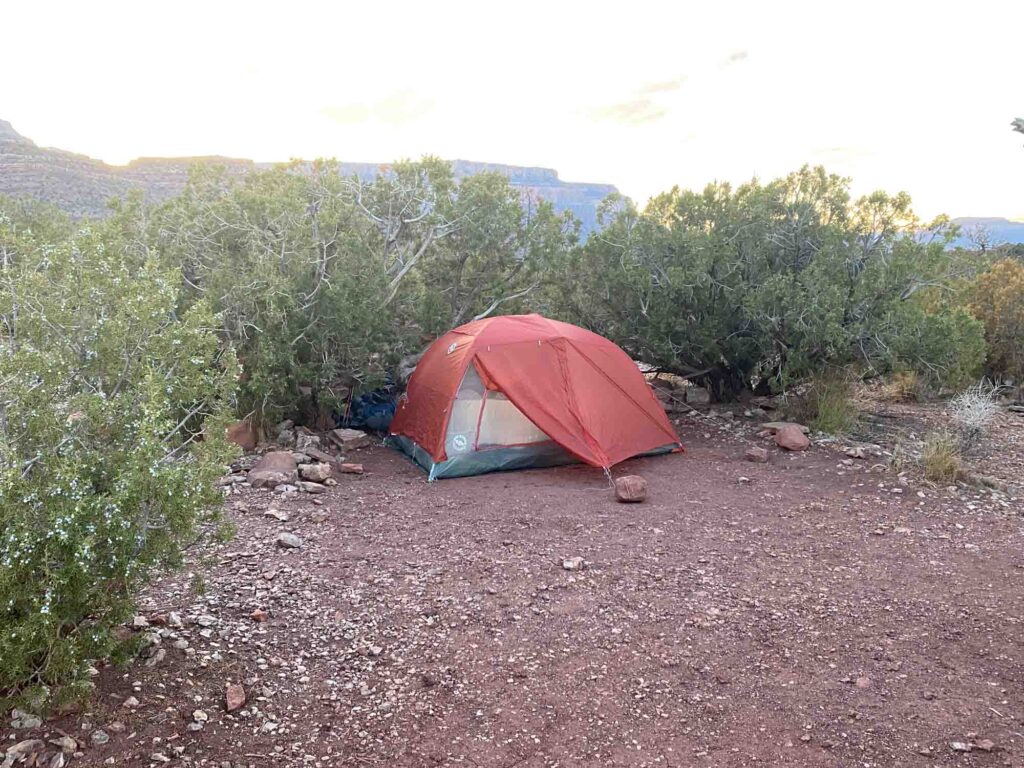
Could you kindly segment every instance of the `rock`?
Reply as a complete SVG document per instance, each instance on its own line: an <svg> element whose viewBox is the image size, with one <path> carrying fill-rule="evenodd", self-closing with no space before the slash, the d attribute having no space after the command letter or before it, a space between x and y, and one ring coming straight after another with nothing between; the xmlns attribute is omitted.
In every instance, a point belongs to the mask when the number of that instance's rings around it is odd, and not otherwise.
<svg viewBox="0 0 1024 768"><path fill-rule="evenodd" d="M850 458L859 459L865 459L869 456L866 450L863 446L844 447L844 454Z"/></svg>
<svg viewBox="0 0 1024 768"><path fill-rule="evenodd" d="M58 747L62 751L70 754L74 752L78 749L78 744L75 739L66 735L64 735L59 738L50 740L50 744Z"/></svg>
<svg viewBox="0 0 1024 768"><path fill-rule="evenodd" d="M777 421L773 422L767 422L762 425L762 429L767 431L771 434L774 434L781 429L785 427L792 426L797 427L804 434L808 434L810 431L808 427L794 422Z"/></svg>
<svg viewBox="0 0 1024 768"><path fill-rule="evenodd" d="M616 498L619 502L632 503L642 502L646 497L647 493L647 483L645 479L637 475L628 475L616 479L614 483L615 487L615 494Z"/></svg>
<svg viewBox="0 0 1024 768"><path fill-rule="evenodd" d="M150 622L145 616L141 615L136 615L132 621L132 627L136 629L146 628L150 626Z"/></svg>
<svg viewBox="0 0 1024 768"><path fill-rule="evenodd" d="M584 569L585 565L585 560L581 557L577 556L575 557L567 558L562 561L562 568L568 571L579 571Z"/></svg>
<svg viewBox="0 0 1024 768"><path fill-rule="evenodd" d="M327 489L326 486L316 482L312 482L303 480L300 480L296 483L301 490L311 494L318 494L325 493Z"/></svg>
<svg viewBox="0 0 1024 768"><path fill-rule="evenodd" d="M336 463L338 461L336 457L320 449L310 446L305 449L304 452L313 459L330 464Z"/></svg>
<svg viewBox="0 0 1024 768"><path fill-rule="evenodd" d="M217 622L217 617L208 614L204 614L196 617L196 624L202 627L206 628L214 626Z"/></svg>
<svg viewBox="0 0 1024 768"><path fill-rule="evenodd" d="M193 720L196 722L204 723L209 720L209 716L205 711L197 709L192 714Z"/></svg>
<svg viewBox="0 0 1024 768"><path fill-rule="evenodd" d="M868 677L863 676L859 677L855 681L855 686L859 689L869 689L872 685L872 680Z"/></svg>
<svg viewBox="0 0 1024 768"><path fill-rule="evenodd" d="M692 405L697 404L702 405L710 404L710 393L706 388L694 385L689 385L685 391L685 403Z"/></svg>
<svg viewBox="0 0 1024 768"><path fill-rule="evenodd" d="M27 739L8 747L5 754L9 756L20 756L30 754L42 750L45 746L43 741L39 739Z"/></svg>
<svg viewBox="0 0 1024 768"><path fill-rule="evenodd" d="M799 425L792 424L788 424L775 431L774 438L777 445L782 448L789 451L802 451L807 449L810 445L810 441L801 429Z"/></svg>
<svg viewBox="0 0 1024 768"><path fill-rule="evenodd" d="M265 622L268 618L268 614L265 610L261 608L257 608L250 614L250 618L255 621L260 623Z"/></svg>
<svg viewBox="0 0 1024 768"><path fill-rule="evenodd" d="M246 695L243 687L239 684L231 683L225 687L225 704L227 712L233 712L238 710L244 706L246 702Z"/></svg>
<svg viewBox="0 0 1024 768"><path fill-rule="evenodd" d="M248 473L248 480L253 487L274 487L281 484L294 483L298 476L296 461L289 451L273 451L264 455Z"/></svg>
<svg viewBox="0 0 1024 768"><path fill-rule="evenodd" d="M335 478L331 477L325 480L323 484L328 487L333 487L337 486L338 482Z"/></svg>
<svg viewBox="0 0 1024 768"><path fill-rule="evenodd" d="M277 545L283 548L290 549L298 548L302 546L302 540L297 535L287 532L282 532L277 535L276 541Z"/></svg>
<svg viewBox="0 0 1024 768"><path fill-rule="evenodd" d="M283 483L285 484L276 485L273 490L278 493L285 494L285 495L298 492L299 488L297 485L287 483Z"/></svg>
<svg viewBox="0 0 1024 768"><path fill-rule="evenodd" d="M331 475L331 468L330 464L324 463L313 463L303 465L299 467L299 474L304 480L321 483Z"/></svg>
<svg viewBox="0 0 1024 768"><path fill-rule="evenodd" d="M339 466L339 470L343 473L352 474L363 474L363 465L358 463L341 463Z"/></svg>
<svg viewBox="0 0 1024 768"><path fill-rule="evenodd" d="M321 523L325 522L329 519L330 515L327 511L316 511L311 514L310 518L312 522L317 523Z"/></svg>
<svg viewBox="0 0 1024 768"><path fill-rule="evenodd" d="M288 514L273 507L271 507L264 512L264 516L270 517L281 522L286 522L290 519Z"/></svg>
<svg viewBox="0 0 1024 768"><path fill-rule="evenodd" d="M108 743L110 739L109 735L103 730L96 730L91 735L91 740L94 744L102 746Z"/></svg>
<svg viewBox="0 0 1024 768"><path fill-rule="evenodd" d="M144 663L145 667L153 667L162 662L166 655L166 650L163 648L157 648L152 655L148 657Z"/></svg>
<svg viewBox="0 0 1024 768"><path fill-rule="evenodd" d="M360 430L348 429L333 429L328 434L328 438L339 447L343 450L354 450L359 448L366 447L372 444L372 437L365 432Z"/></svg>
<svg viewBox="0 0 1024 768"><path fill-rule="evenodd" d="M18 709L14 709L11 713L11 727L15 729L29 729L39 727L42 723L42 719L34 714L28 713Z"/></svg>
<svg viewBox="0 0 1024 768"><path fill-rule="evenodd" d="M769 454L766 448L758 447L750 447L745 451L744 456L747 461L758 463L767 463L769 460Z"/></svg>
<svg viewBox="0 0 1024 768"><path fill-rule="evenodd" d="M289 429L278 431L275 442L279 445L285 447L289 447L295 444L295 432Z"/></svg>
<svg viewBox="0 0 1024 768"><path fill-rule="evenodd" d="M150 760L160 763L168 763L172 760L162 753L157 752L150 755Z"/></svg>
<svg viewBox="0 0 1024 768"><path fill-rule="evenodd" d="M130 696L122 702L122 706L128 708L136 708L140 706L139 700L134 696Z"/></svg>
<svg viewBox="0 0 1024 768"><path fill-rule="evenodd" d="M259 433L257 429L247 421L243 420L235 423L227 427L226 432L226 437L228 441L240 446L243 451L250 452L256 449L259 442Z"/></svg>
<svg viewBox="0 0 1024 768"><path fill-rule="evenodd" d="M62 768L66 765L67 759L63 752L58 752L53 755L48 764L48 768ZM37 765L41 764L37 760Z"/></svg>
<svg viewBox="0 0 1024 768"><path fill-rule="evenodd" d="M181 617L179 613L171 611L168 615L168 626L179 629L184 627L183 622Z"/></svg>
<svg viewBox="0 0 1024 768"><path fill-rule="evenodd" d="M983 739L972 744L976 748L985 752L990 752L994 750L995 746L994 742L989 739Z"/></svg>
<svg viewBox="0 0 1024 768"><path fill-rule="evenodd" d="M320 449L321 445L321 441L320 437L303 431L296 434L296 448L308 454L310 448Z"/></svg>
<svg viewBox="0 0 1024 768"><path fill-rule="evenodd" d="M954 751L959 752L968 753L972 751L972 746L968 743L955 741L950 743L950 748Z"/></svg>

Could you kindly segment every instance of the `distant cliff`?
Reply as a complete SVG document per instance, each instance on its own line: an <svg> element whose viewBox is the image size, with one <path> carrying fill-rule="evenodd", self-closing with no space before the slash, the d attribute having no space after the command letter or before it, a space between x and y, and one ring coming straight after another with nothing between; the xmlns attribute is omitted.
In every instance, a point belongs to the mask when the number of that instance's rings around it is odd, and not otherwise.
<svg viewBox="0 0 1024 768"><path fill-rule="evenodd" d="M181 193L187 180L189 167L195 163L219 164L239 173L266 166L249 160L223 157L139 158L124 166L114 166L89 157L54 148L42 148L16 131L9 122L0 120L0 194L30 197L52 203L77 217L106 215L108 200L140 188L149 200L157 202ZM508 177L511 184L551 202L558 211L571 211L582 223L584 234L596 229L596 206L608 195L617 191L613 185L565 182L559 179L556 170L456 160L452 164L457 178L487 171L500 172ZM341 162L341 171L346 174L356 174L365 179L373 178L384 166L379 164Z"/></svg>
<svg viewBox="0 0 1024 768"><path fill-rule="evenodd" d="M961 236L951 244L955 246L969 248L976 247L979 236L987 240L990 246L996 246L1004 244L1017 244L1024 243L1024 222L1009 220L1005 218L993 217L960 217L952 220L961 227Z"/></svg>

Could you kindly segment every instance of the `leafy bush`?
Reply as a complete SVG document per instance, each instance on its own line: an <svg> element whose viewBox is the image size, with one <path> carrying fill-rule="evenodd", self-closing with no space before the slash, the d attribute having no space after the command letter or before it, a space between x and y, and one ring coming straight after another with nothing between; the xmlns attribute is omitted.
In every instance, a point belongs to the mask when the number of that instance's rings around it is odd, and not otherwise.
<svg viewBox="0 0 1024 768"><path fill-rule="evenodd" d="M1024 264L1017 260L1006 259L998 262L976 280L970 305L971 311L984 325L986 339L989 347L988 367L995 376L1006 375L1013 378L1019 385L1024 379Z"/></svg>
<svg viewBox="0 0 1024 768"><path fill-rule="evenodd" d="M922 452L922 461L925 477L934 482L950 483L956 481L962 473L961 460L957 439L948 432L935 432L926 436Z"/></svg>
<svg viewBox="0 0 1024 768"><path fill-rule="evenodd" d="M221 499L214 484L227 454L223 433L237 374L234 357L211 330L219 323L203 301L177 314L179 276L150 259L132 259L115 231L100 227L66 235L41 231L9 210L0 213L0 660L0 702L19 697L36 705L83 690L87 660L106 656L116 645L112 630L131 613L134 596L156 567L176 562L196 523L212 519Z"/></svg>
<svg viewBox="0 0 1024 768"><path fill-rule="evenodd" d="M855 425L858 415L858 410L853 399L851 378L843 372L827 372L812 379L805 398L805 410L803 417L813 429L830 434L842 434L848 432Z"/></svg>
<svg viewBox="0 0 1024 768"><path fill-rule="evenodd" d="M236 178L218 170L196 169L184 194L149 213L132 204L121 209L119 223L134 241L159 252L166 263L180 271L186 286L184 304L205 297L222 319L224 333L235 346L244 369L239 396L242 413L265 425L289 416L325 427L353 393L380 386L404 354L420 351L424 344L455 325L489 313L529 310L526 300L573 238L572 223L555 215L549 203L525 202L501 174L480 174L456 183L449 164L432 157L418 162L401 162L371 181L343 177L333 162L281 167Z"/></svg>
<svg viewBox="0 0 1024 768"><path fill-rule="evenodd" d="M718 399L731 398L744 388L781 390L823 369L857 363L881 372L906 367L948 386L974 376L985 350L980 327L963 309L931 301L931 295L951 277L951 257L943 248L954 230L944 218L925 225L914 216L908 196L877 193L851 202L847 181L817 168L806 168L765 185L755 182L734 189L726 184L711 184L702 193L674 190L653 199L642 213L623 200L610 200L601 213L606 226L574 254L572 268L565 270L560 305L565 315L613 339L639 360L707 384Z"/></svg>

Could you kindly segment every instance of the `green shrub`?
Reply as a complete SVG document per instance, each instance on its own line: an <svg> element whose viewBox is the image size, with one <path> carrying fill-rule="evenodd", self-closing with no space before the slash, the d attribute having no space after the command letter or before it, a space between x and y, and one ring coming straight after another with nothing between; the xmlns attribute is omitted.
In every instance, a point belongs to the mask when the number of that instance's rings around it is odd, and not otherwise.
<svg viewBox="0 0 1024 768"><path fill-rule="evenodd" d="M859 411L853 399L851 378L843 372L828 372L814 378L809 386L804 403L805 411L803 417L813 429L830 434L842 434L850 431L856 423Z"/></svg>
<svg viewBox="0 0 1024 768"><path fill-rule="evenodd" d="M177 314L179 276L150 260L129 258L121 240L110 229L86 229L58 242L41 242L10 215L0 215L0 421L0 703L20 699L39 706L84 690L88 660L109 656L117 646L112 630L131 614L134 596L155 568L177 562L184 543L194 537L195 524L214 519L221 497L214 482L228 453L223 434L237 375L235 359L212 331L219 323L203 301Z"/></svg>
<svg viewBox="0 0 1024 768"><path fill-rule="evenodd" d="M1011 376L1018 384L1024 380L1024 263L1011 259L1005 259L997 263L988 271L978 277L974 286L970 307L973 313L983 324L990 351L988 365L992 374Z"/></svg>
<svg viewBox="0 0 1024 768"><path fill-rule="evenodd" d="M852 201L848 181L817 168L804 169L766 184L755 181L737 188L713 183L701 193L676 189L654 198L642 212L623 200L611 200L602 212L607 226L573 254L573 268L565 270L560 296L563 315L613 339L636 359L706 384L718 399L729 399L745 388L780 390L829 368L856 363L879 372L908 367L946 386L959 386L976 375L985 350L979 324L961 308L931 307L932 295L954 279L952 256L943 249L953 231L945 218L926 224L915 218L908 195L877 193Z"/></svg>

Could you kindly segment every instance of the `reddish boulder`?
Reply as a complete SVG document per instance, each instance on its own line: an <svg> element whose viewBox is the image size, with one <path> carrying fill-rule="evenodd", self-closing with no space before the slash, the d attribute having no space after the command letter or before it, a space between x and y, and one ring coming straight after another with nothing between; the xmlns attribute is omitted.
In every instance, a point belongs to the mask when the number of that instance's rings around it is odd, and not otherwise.
<svg viewBox="0 0 1024 768"><path fill-rule="evenodd" d="M363 474L363 465L356 463L342 463L338 466L342 473L355 474Z"/></svg>
<svg viewBox="0 0 1024 768"><path fill-rule="evenodd" d="M249 452L254 451L259 441L259 432L252 424L247 421L243 420L230 425L226 430L226 436L227 440L240 446L244 451Z"/></svg>
<svg viewBox="0 0 1024 768"><path fill-rule="evenodd" d="M647 492L647 482L643 477L636 475L626 475L615 480L615 494L618 501L626 503L636 503L641 502L646 498Z"/></svg>
<svg viewBox="0 0 1024 768"><path fill-rule="evenodd" d="M273 451L264 455L248 473L248 480L253 487L276 487L277 485L294 483L298 476L296 462L291 452L285 451Z"/></svg>
<svg viewBox="0 0 1024 768"><path fill-rule="evenodd" d="M776 444L783 449L790 451L802 451L807 449L810 445L810 441L804 433L799 425L791 424L787 424L776 431L774 437Z"/></svg>

